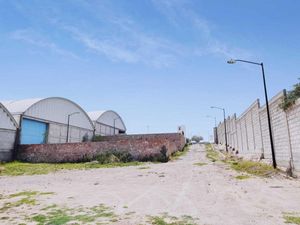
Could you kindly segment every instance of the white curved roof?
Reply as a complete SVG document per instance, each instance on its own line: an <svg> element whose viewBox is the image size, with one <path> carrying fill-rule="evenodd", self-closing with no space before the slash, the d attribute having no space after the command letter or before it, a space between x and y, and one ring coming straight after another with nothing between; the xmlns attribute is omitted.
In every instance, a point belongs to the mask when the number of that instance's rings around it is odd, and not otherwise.
<svg viewBox="0 0 300 225"><path fill-rule="evenodd" d="M102 111L96 111L88 112L88 114L91 120L93 121L97 121L99 117L100 119L101 115L107 111L104 110Z"/></svg>
<svg viewBox="0 0 300 225"><path fill-rule="evenodd" d="M97 122L103 124L113 127L114 126L118 129L124 131L126 131L126 127L120 115L116 112L112 110L99 110L101 111L96 111L88 112L88 114L93 122ZM114 123L115 120L115 125Z"/></svg>
<svg viewBox="0 0 300 225"><path fill-rule="evenodd" d="M11 101L2 101L2 102L6 107L12 114L22 114L29 108L36 103L44 99L40 98L34 98L32 99L27 99Z"/></svg>
<svg viewBox="0 0 300 225"><path fill-rule="evenodd" d="M55 122L59 123L66 124L67 122L68 115L75 112L79 112L79 114L76 114L71 117L70 122L71 125L87 129L92 130L94 129L93 124L86 112L78 105L72 101L64 98L58 97L50 97L48 98L39 98L29 99L14 101L4 101L2 102L12 115L19 115L21 114L26 117Z"/></svg>
<svg viewBox="0 0 300 225"><path fill-rule="evenodd" d="M3 104L0 103L0 130L1 128L3 129L16 130L18 126L17 122L15 120L11 114L6 108Z"/></svg>

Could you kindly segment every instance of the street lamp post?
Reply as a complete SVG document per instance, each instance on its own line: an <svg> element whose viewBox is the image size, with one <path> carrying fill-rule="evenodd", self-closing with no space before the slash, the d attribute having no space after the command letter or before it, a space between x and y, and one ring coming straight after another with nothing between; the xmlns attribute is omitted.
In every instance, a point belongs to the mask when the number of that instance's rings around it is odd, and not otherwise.
<svg viewBox="0 0 300 225"><path fill-rule="evenodd" d="M69 133L70 121L70 117L73 115L81 113L79 112L74 112L70 114L68 114L67 130L66 143L70 142L69 141Z"/></svg>
<svg viewBox="0 0 300 225"><path fill-rule="evenodd" d="M227 137L227 133L226 120L226 116L225 109L220 107L212 106L211 107L211 108L218 109L223 111L224 123L225 140L226 153L227 151L228 153L228 148Z"/></svg>
<svg viewBox="0 0 300 225"><path fill-rule="evenodd" d="M232 59L226 62L229 64L233 64L237 62L240 62L252 64L261 66L262 73L263 79L264 91L266 104L267 114L268 124L270 139L270 143L272 155L273 167L276 168L277 166L275 153L273 139L271 124L270 113L269 109L269 105L267 91L266 82L265 77L264 66L262 62L260 63L244 60L236 59Z"/></svg>

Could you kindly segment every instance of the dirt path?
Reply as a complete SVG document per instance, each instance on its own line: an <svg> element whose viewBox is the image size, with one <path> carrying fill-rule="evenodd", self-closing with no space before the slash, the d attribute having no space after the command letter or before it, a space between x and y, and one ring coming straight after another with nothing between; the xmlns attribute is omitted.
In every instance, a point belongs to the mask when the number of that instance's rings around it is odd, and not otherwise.
<svg viewBox="0 0 300 225"><path fill-rule="evenodd" d="M28 207L20 207L16 210L0 212L1 224L13 224L17 222L16 218L8 220L9 218L18 217L17 213L32 215L42 208L54 204L61 207L69 207L73 208L91 207L101 204L112 208L114 213L120 215L118 219L109 221L114 224L150 224L147 214L153 216L167 213L171 216L179 217L186 215L197 219L193 221L198 224L225 225L233 224L240 225L260 224L265 225L284 224L283 212L300 212L300 180L291 180L280 178L265 179L253 177L245 180L239 180L234 177L239 174L229 169L227 165L220 162L213 163L206 159L204 146L194 145L189 153L180 160L163 164L148 164L144 166L134 167L86 170L87 171L66 171L45 175L13 177L0 177L0 193L6 196L12 193L17 193L24 191L52 192L55 193L38 197L39 205ZM0 198L2 205L9 200ZM200 166L194 164L199 162L207 164Z"/></svg>

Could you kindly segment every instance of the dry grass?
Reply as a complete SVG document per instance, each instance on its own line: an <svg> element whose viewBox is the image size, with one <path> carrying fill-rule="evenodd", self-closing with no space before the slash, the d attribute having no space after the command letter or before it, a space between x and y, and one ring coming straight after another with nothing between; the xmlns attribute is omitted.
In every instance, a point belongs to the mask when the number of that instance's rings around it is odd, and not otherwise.
<svg viewBox="0 0 300 225"><path fill-rule="evenodd" d="M219 161L220 157L219 159L219 152L218 152L214 150L213 149L212 145L211 144L207 144L205 145L206 151L206 157L212 161L213 162Z"/></svg>
<svg viewBox="0 0 300 225"><path fill-rule="evenodd" d="M243 160L237 160L228 162L231 166L231 168L237 171L241 172L245 172L252 175L263 177L268 177L273 175L277 173L279 171L277 170L276 170L271 166L263 163L251 161Z"/></svg>
<svg viewBox="0 0 300 225"><path fill-rule="evenodd" d="M99 168L109 168L118 167L135 166L139 166L145 164L142 162L133 162L121 163L123 162L113 163L104 164L96 163L62 163L58 164L44 163L26 163L15 161L14 162L6 163L0 165L4 168L0 172L0 176L12 176L29 175L33 175L46 174L59 171L62 170L83 170Z"/></svg>
<svg viewBox="0 0 300 225"><path fill-rule="evenodd" d="M189 146L188 145L184 147L182 151L178 151L171 155L170 160L172 160L172 161L180 159L181 157L187 154L189 150Z"/></svg>
<svg viewBox="0 0 300 225"><path fill-rule="evenodd" d="M207 158L211 160L213 162L217 161L221 161L225 163L230 165L231 168L239 172L245 173L261 177L269 177L274 175L278 173L280 171L276 169L275 169L270 165L264 163L247 160L244 160L228 153L226 153L221 157L220 153L217 151L213 150L212 145L207 143L206 148L206 154ZM245 179L250 178L243 175L241 175L235 178L240 179Z"/></svg>

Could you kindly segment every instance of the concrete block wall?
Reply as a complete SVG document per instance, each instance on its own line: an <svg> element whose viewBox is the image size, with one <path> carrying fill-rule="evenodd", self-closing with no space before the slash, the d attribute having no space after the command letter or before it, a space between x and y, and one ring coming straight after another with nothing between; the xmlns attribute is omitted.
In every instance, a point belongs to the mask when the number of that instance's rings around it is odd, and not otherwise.
<svg viewBox="0 0 300 225"><path fill-rule="evenodd" d="M266 106L261 107L258 99L242 114L237 119L236 116L230 117L226 120L228 143L230 149L237 150L239 154L247 158L258 158L262 156L271 161L272 157L271 152ZM295 171L300 171L300 100L296 101L295 105L286 111L282 110L280 106L285 96L285 91L282 91L272 98L269 102L269 106L271 118L271 123L275 150L277 162L279 166L287 168L292 167ZM225 144L224 122L219 123L217 134L221 144Z"/></svg>
<svg viewBox="0 0 300 225"><path fill-rule="evenodd" d="M152 156L156 156L161 154L161 150L165 148L168 156L184 147L185 143L185 139L183 135L176 133L171 134L162 134L140 135L126 135L105 137L104 141L96 142L75 143L55 144L22 145L20 145L16 153L17 159L22 161L35 163L42 162L52 163L69 162L78 162L83 161L87 158L93 159L96 155L113 150L121 152L128 152L133 156L135 160L145 160Z"/></svg>
<svg viewBox="0 0 300 225"><path fill-rule="evenodd" d="M290 144L291 152L290 156L292 163L291 167L292 166L299 170L300 166L300 99L298 99L296 103L292 108L287 111L287 115L288 127L290 138Z"/></svg>
<svg viewBox="0 0 300 225"><path fill-rule="evenodd" d="M290 154L290 147L287 122L287 117L286 112L279 107L279 106L282 102L284 97L284 92L281 92L275 96L271 99L269 104L271 119L272 130L274 143L274 148L275 148L277 164L284 167L288 167L289 166ZM266 145L269 147L265 149L265 158L272 160L271 159L271 152L270 145ZM265 140L270 141L269 137Z"/></svg>

